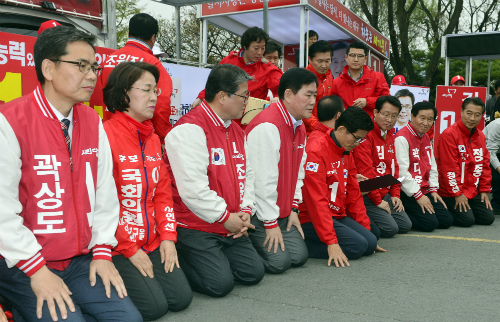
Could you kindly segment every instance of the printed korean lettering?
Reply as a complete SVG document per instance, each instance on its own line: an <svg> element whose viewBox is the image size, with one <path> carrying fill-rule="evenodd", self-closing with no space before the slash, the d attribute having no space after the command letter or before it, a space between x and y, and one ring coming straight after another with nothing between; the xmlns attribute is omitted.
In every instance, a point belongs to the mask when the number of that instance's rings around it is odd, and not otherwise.
<svg viewBox="0 0 500 322"><path fill-rule="evenodd" d="M460 191L460 189L457 184L456 176L455 172L448 172L447 174L448 182L451 188L452 188L452 192L455 193L459 191Z"/></svg>
<svg viewBox="0 0 500 322"><path fill-rule="evenodd" d="M25 66L25 44L26 43L22 42L9 41L9 54L10 59L18 60L21 62L21 66Z"/></svg>
<svg viewBox="0 0 500 322"><path fill-rule="evenodd" d="M7 55L8 53L7 45L0 45L0 65L3 65L7 63L8 61Z"/></svg>
<svg viewBox="0 0 500 322"><path fill-rule="evenodd" d="M418 158L420 161L419 150L418 148L414 148L412 151L413 157Z"/></svg>
<svg viewBox="0 0 500 322"><path fill-rule="evenodd" d="M63 205L61 198L66 189L61 189L58 170L62 163L57 161L56 155L35 155L34 158L35 162L33 168L36 172L37 176L43 176L44 183L43 181L40 188L34 196L37 200L37 207L41 210L51 210L49 211L41 211L37 213L37 224L40 226L32 231L36 234L46 234L63 233L67 231L63 226L59 226L63 224L63 211L55 211ZM50 176L53 175L53 182ZM51 186L53 186L53 190L51 190Z"/></svg>
<svg viewBox="0 0 500 322"><path fill-rule="evenodd" d="M473 149L473 152L474 158L476 162L480 162L483 161L483 149L481 148L477 149Z"/></svg>

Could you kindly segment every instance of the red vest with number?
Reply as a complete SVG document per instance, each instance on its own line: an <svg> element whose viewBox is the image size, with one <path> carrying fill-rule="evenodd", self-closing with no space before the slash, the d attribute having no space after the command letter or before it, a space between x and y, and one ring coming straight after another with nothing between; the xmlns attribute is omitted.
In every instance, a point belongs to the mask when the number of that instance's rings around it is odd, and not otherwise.
<svg viewBox="0 0 500 322"><path fill-rule="evenodd" d="M279 132L281 145L279 153L280 157L278 165L278 182L277 191L278 193L277 204L280 210L279 218L285 218L289 216L291 212L292 206L299 207L293 204L295 192L297 184L299 169L303 154L305 150L306 131L304 123L300 125L294 130L291 118L283 103L279 100L278 102L272 104L257 115L246 128L247 135L257 126L262 123L270 123L276 126Z"/></svg>
<svg viewBox="0 0 500 322"><path fill-rule="evenodd" d="M73 106L73 127L70 157L60 122L52 110L40 86L32 93L3 105L0 110L12 127L21 148L22 177L19 183L19 200L23 207L20 215L24 220L24 225L32 231L42 248L41 253L50 268L62 270L68 266L71 258L89 253L88 246L92 237L92 217L95 199L99 146L99 127L100 117L94 110L80 103Z"/></svg>
<svg viewBox="0 0 500 322"><path fill-rule="evenodd" d="M181 118L174 126L179 126L183 124L193 124L202 128L205 133L209 155L209 165L207 169L207 173L210 189L216 192L219 197L223 198L227 206L226 210L230 213L240 212L244 194L246 181L246 168L245 135L243 131L236 122L232 121L229 127L225 128L220 119L204 100L203 103ZM177 189L170 165L168 168L172 182L172 189L175 215L179 226L227 236L228 232L224 227L220 222L208 223L189 210L180 197Z"/></svg>
<svg viewBox="0 0 500 322"><path fill-rule="evenodd" d="M411 175L414 179L416 183L420 185L422 193L428 193L430 187L429 182L431 166L431 155L432 147L429 136L426 132L421 138L419 135L409 122L405 127L396 133L395 138L402 136L406 139L409 145L409 160L410 162L408 170Z"/></svg>

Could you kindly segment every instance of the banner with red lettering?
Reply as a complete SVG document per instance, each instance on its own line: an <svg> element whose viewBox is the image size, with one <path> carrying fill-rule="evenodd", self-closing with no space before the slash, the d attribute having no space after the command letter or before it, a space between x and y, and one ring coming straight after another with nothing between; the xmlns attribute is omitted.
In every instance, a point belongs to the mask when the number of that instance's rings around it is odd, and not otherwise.
<svg viewBox="0 0 500 322"><path fill-rule="evenodd" d="M37 38L29 36L0 32L0 104L9 102L17 98L28 94L34 90L38 83L34 66L33 48ZM94 91L90 101L85 103L96 110L102 118L103 116L103 106L102 89L100 77L98 77ZM116 50L100 47L95 47L96 51L96 60L99 65L107 58L105 57Z"/></svg>
<svg viewBox="0 0 500 322"><path fill-rule="evenodd" d="M256 10L263 9L263 0L233 0L229 1L222 1L210 3L206 3L202 5L202 16L206 16L240 12L245 11ZM268 0L268 4L269 8L298 4L300 4L300 0Z"/></svg>
<svg viewBox="0 0 500 322"><path fill-rule="evenodd" d="M73 12L85 15L89 15L95 17L101 17L102 13L102 5L101 0L51 0L50 2L54 3L57 9ZM30 4L34 3L37 4L41 4L42 1L24 0L16 0L19 2ZM47 11L48 10L40 8L39 10ZM35 6L33 9L37 9Z"/></svg>
<svg viewBox="0 0 500 322"><path fill-rule="evenodd" d="M438 116L435 125L434 139L436 143L440 134L448 127L452 125L461 118L461 107L464 100L470 97L479 97L486 103L487 87L473 87L451 86L437 86L436 99L436 107L438 111ZM484 129L484 122L482 122L476 127L480 130Z"/></svg>

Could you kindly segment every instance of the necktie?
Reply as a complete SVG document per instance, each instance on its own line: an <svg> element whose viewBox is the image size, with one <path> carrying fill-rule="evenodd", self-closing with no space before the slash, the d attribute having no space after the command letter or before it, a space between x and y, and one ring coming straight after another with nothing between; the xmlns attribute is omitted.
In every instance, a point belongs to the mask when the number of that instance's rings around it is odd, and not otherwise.
<svg viewBox="0 0 500 322"><path fill-rule="evenodd" d="M383 134L383 139L386 140L386 133Z"/></svg>
<svg viewBox="0 0 500 322"><path fill-rule="evenodd" d="M66 119L62 119L60 123L61 123L61 127L63 131L65 138L66 144L69 152L71 155L71 139L69 135L68 131L70 124L70 120Z"/></svg>

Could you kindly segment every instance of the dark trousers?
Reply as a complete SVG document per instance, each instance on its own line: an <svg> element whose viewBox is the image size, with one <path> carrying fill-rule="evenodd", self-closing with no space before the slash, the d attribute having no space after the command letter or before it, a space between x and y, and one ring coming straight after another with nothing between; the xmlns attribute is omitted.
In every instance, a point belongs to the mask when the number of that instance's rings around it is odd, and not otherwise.
<svg viewBox="0 0 500 322"><path fill-rule="evenodd" d="M288 217L284 218L278 219L278 224L282 234L285 247L285 251L282 251L280 246L275 254L274 252L274 245L270 252L267 250L269 245L263 246L266 236L266 230L262 222L255 215L252 219L251 223L255 226L255 230L251 230L249 233L250 240L263 261L266 272L274 274L279 274L284 272L291 267L299 267L305 264L308 258L308 253L307 248L302 237L295 226L291 227L290 231L286 230L288 222Z"/></svg>
<svg viewBox="0 0 500 322"><path fill-rule="evenodd" d="M366 194L363 199L367 212L367 214L371 221L373 227L373 222L380 229L380 233L381 237L388 238L392 237L398 233L402 234L407 232L411 229L412 225L411 221L405 211L398 212L394 209L390 195L386 194L383 198L384 201L388 202L391 210L391 215L384 210L376 206Z"/></svg>
<svg viewBox="0 0 500 322"><path fill-rule="evenodd" d="M232 237L226 237L211 233L177 227L178 241L176 245L179 256L180 264L191 286L194 291L214 297L223 297L233 290L235 282L246 285L253 285L259 283L263 278L265 273L263 264L257 253L253 247L249 239L245 236L235 239Z"/></svg>
<svg viewBox="0 0 500 322"><path fill-rule="evenodd" d="M156 320L166 314L168 310L176 312L183 310L190 305L192 298L192 292L189 284L182 270L175 266L172 272L166 273L164 266L161 262L161 256L159 247L148 255L153 265L154 278L146 277L142 275L129 259L122 255L113 256L113 261L123 280L129 296L141 314L145 321L149 321Z"/></svg>
<svg viewBox="0 0 500 322"><path fill-rule="evenodd" d="M436 228L445 229L449 228L453 223L453 218L448 210L443 205L440 201L434 203L434 199L430 193L425 194L430 200L435 212L433 215L427 211L422 212L421 208L414 197L408 197L405 193L401 193L401 199L406 212L412 223L412 227L413 229L425 232L430 232L436 229Z"/></svg>
<svg viewBox="0 0 500 322"><path fill-rule="evenodd" d="M446 204L450 213L453 217L453 224L457 226L465 227L469 227L474 224L483 225L489 225L493 223L495 219L494 215L492 210L486 208L485 202L481 202L481 195L479 194L473 198L468 200L468 203L471 209L467 209L465 212L460 211L459 207L455 208L455 197L441 197Z"/></svg>
<svg viewBox="0 0 500 322"><path fill-rule="evenodd" d="M370 231L348 216L338 219L333 219L333 226L337 235L338 243L343 252L348 259L355 259L373 254L377 246L377 237ZM309 257L313 258L328 259L327 245L320 240L311 222L302 224L302 228L305 235L305 240L309 253Z"/></svg>
<svg viewBox="0 0 500 322"><path fill-rule="evenodd" d="M67 308L68 316L66 320L62 320L57 304L56 309L58 316L58 321L72 322L99 321L114 321L118 322L127 321L144 321L129 297L122 299L118 297L115 287L111 284L111 299L107 298L103 282L98 274L95 286L91 288L89 278L89 266L92 259L92 254L73 258L66 270L61 271L49 269L62 279L72 293L71 298L75 306L74 314ZM42 319L38 319L36 315L36 308L37 298L32 290L29 277L16 267L8 268L5 260L0 258L0 292L6 299L10 301L14 309L14 318L16 322L26 321L31 322L52 321L46 301L43 305Z"/></svg>
<svg viewBox="0 0 500 322"><path fill-rule="evenodd" d="M492 184L492 190L491 192L493 197L491 201L492 207L496 210L500 210L500 175L490 164L490 166L492 173L492 181L491 186Z"/></svg>

